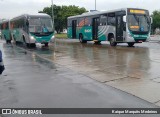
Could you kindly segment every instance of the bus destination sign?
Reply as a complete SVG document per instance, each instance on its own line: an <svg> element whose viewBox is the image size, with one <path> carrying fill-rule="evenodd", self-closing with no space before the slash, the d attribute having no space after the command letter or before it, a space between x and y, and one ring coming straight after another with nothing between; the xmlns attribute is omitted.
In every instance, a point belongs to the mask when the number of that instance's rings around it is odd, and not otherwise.
<svg viewBox="0 0 160 117"><path fill-rule="evenodd" d="M135 14L146 14L145 10L138 10L130 9L129 12Z"/></svg>

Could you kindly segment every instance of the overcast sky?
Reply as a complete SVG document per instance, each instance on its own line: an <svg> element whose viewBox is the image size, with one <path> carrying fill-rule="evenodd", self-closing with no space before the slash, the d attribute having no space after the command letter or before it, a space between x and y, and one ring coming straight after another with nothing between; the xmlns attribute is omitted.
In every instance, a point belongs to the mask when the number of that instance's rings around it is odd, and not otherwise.
<svg viewBox="0 0 160 117"><path fill-rule="evenodd" d="M36 13L39 11L43 10L43 8L51 5L51 0L0 0L0 19L3 18L11 18L21 14L28 13ZM155 10L160 10L160 0L97 0L97 10L108 10L120 8L129 7L144 8L150 10L150 12L154 11ZM53 0L54 4L59 5L75 5L80 7L84 7L88 10L91 10L95 8L95 0Z"/></svg>

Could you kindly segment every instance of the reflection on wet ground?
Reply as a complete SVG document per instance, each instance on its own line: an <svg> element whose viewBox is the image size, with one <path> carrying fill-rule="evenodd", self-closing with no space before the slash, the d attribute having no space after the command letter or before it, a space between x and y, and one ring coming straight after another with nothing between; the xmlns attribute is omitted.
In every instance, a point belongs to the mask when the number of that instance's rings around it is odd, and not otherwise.
<svg viewBox="0 0 160 117"><path fill-rule="evenodd" d="M91 42L86 44L81 44L76 40L65 40L56 40L57 43L51 44L49 48L42 47L38 47L35 49L28 49L35 54L37 54L42 57L73 70L83 74L89 77L98 81L119 89L132 94L143 99L156 104L160 106L159 104L160 100L160 93L158 89L160 89L160 74L159 70L160 64L160 43L144 43L135 45L135 47L127 47L126 43L116 47L111 47L106 41L101 45L96 45Z"/></svg>

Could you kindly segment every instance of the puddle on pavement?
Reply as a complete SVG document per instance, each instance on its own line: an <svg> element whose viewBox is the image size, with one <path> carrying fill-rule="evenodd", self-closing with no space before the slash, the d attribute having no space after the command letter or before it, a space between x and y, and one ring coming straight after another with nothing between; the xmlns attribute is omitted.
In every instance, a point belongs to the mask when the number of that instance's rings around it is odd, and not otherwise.
<svg viewBox="0 0 160 117"><path fill-rule="evenodd" d="M34 61L39 63L45 66L50 68L51 69L57 69L56 65L52 62L45 60L42 58L36 55L32 55L32 57Z"/></svg>
<svg viewBox="0 0 160 117"><path fill-rule="evenodd" d="M159 50L155 48L153 43L149 43L139 44L132 48L127 47L126 45L122 45L115 47L110 47L110 45L106 44L99 45L95 45L92 43L85 44L81 44L73 39L73 42L70 40L61 40L56 42L56 48L50 45L49 49L43 48L37 48L30 51L37 54L41 56L41 57L33 55L32 58L34 61L39 63L52 69L56 69L57 68L55 64L56 63L70 69L81 73L100 82L103 82L107 84L127 92L144 99L148 101L153 102L160 100L160 93L155 94L160 87L159 83L160 81L159 79L155 79L154 78L160 77L159 69L160 63L160 59L158 59L160 54ZM51 60L47 61L41 58L42 57ZM156 59L156 61L152 61L152 59ZM150 80L153 79L153 81Z"/></svg>

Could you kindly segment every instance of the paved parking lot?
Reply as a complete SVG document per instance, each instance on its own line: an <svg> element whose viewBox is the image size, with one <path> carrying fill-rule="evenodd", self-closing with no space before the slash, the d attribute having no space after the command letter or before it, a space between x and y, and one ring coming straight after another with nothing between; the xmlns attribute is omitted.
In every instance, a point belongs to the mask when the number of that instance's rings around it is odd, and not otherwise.
<svg viewBox="0 0 160 117"><path fill-rule="evenodd" d="M83 74L95 80L105 84L116 88L126 92L143 99L160 106L160 93L158 89L160 89L160 74L159 70L160 62L160 50L159 52L160 47L159 38L152 37L151 42L141 43L143 44L137 44L133 47L127 47L127 44L120 44L116 47L110 47L109 42L103 42L102 45L95 45L91 42L85 44L81 44L76 40L57 40L56 43L51 45L49 49L38 47L35 49L30 51L34 52L39 55L49 60L75 71Z"/></svg>
<svg viewBox="0 0 160 117"><path fill-rule="evenodd" d="M27 50L21 47L14 46L1 43L0 42L0 46L3 52L4 57L4 61L6 69L2 76L0 78L0 107L3 108L65 108L157 108L156 105L144 100L130 94L104 84L107 82L102 82L96 79L97 77L93 78L87 74L87 72L91 73L92 71L91 66L87 67L86 65L87 71L83 72L84 67L75 69L69 67L63 63L57 62L54 60L59 60L57 53L51 60L50 56L52 53L51 48L39 48ZM132 117L135 115L45 115L45 117L90 117L90 116L95 117ZM19 115L2 115L2 117L16 117ZM152 115L141 115L137 115L137 117L150 117ZM110 73L110 77L106 77L111 83L112 73ZM114 81L120 80L116 74L117 80L113 77ZM153 115L152 116L157 117L160 115ZM95 68L98 70L98 66ZM54 50L57 52L59 50ZM100 76L98 77L105 78ZM40 115L36 116L40 117ZM93 80L95 79L98 81ZM76 63L76 61L73 62ZM28 117L28 115L25 116ZM44 117L44 115L41 116Z"/></svg>

